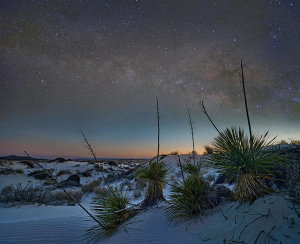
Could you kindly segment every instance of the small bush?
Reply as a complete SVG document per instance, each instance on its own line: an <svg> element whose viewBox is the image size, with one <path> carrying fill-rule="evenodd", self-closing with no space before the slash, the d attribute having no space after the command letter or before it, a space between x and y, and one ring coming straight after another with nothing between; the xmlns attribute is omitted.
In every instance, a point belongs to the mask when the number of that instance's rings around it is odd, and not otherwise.
<svg viewBox="0 0 300 244"><path fill-rule="evenodd" d="M64 170L60 170L57 174L57 176L60 176L66 174L71 174L71 171L68 169Z"/></svg>
<svg viewBox="0 0 300 244"><path fill-rule="evenodd" d="M178 151L174 151L169 154L170 155L179 155L179 152Z"/></svg>
<svg viewBox="0 0 300 244"><path fill-rule="evenodd" d="M206 145L205 147L204 145L205 152L204 150L204 154L208 154L209 155L214 153L213 148L213 147Z"/></svg>
<svg viewBox="0 0 300 244"><path fill-rule="evenodd" d="M34 171L28 174L28 176L30 176L40 180L49 179L51 179L51 177L46 171L42 170L37 170L39 171ZM51 172L51 169L50 170Z"/></svg>
<svg viewBox="0 0 300 244"><path fill-rule="evenodd" d="M82 176L85 177L91 177L92 176L91 171L92 173L92 169L89 169L87 170L83 172L82 171Z"/></svg>
<svg viewBox="0 0 300 244"><path fill-rule="evenodd" d="M99 185L101 181L99 178L98 180L94 180L87 184L81 186L81 188L84 194L85 193L90 193L95 192L98 187L99 189Z"/></svg>
<svg viewBox="0 0 300 244"><path fill-rule="evenodd" d="M20 163L24 164L28 166L28 168L34 168L34 163L29 161L21 161Z"/></svg>
<svg viewBox="0 0 300 244"><path fill-rule="evenodd" d="M17 169L14 171L18 174L23 174L25 172L21 169Z"/></svg>
<svg viewBox="0 0 300 244"><path fill-rule="evenodd" d="M300 146L300 139L290 139L290 144L297 146Z"/></svg>

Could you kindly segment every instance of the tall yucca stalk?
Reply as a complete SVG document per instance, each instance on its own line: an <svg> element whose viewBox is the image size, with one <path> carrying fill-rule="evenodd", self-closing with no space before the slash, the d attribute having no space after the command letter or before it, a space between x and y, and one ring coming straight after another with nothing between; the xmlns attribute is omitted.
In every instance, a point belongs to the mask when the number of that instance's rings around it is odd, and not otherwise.
<svg viewBox="0 0 300 244"><path fill-rule="evenodd" d="M270 177L271 173L270 171L279 160L279 154L272 150L268 150L266 147L271 145L274 139L272 140L268 140L268 132L262 135L256 134L252 135L252 139L245 135L244 130L240 128L233 127L230 129L228 128L217 136L212 144L214 154L211 155L211 160L215 162L215 166L219 169L220 173L227 175L227 177L236 179L236 184L233 191L236 200L247 201L253 201L257 198L269 193L272 190L265 186L262 179Z"/></svg>
<svg viewBox="0 0 300 244"><path fill-rule="evenodd" d="M157 126L157 149L156 162L154 162L154 158L145 166L141 169L139 173L139 177L147 182L147 191L145 199L142 203L142 207L148 207L154 205L160 201L165 200L163 193L163 185L166 180L167 175L169 170L163 162L158 161L167 155L160 156L159 151L160 153L160 118L158 98L156 96L156 104Z"/></svg>

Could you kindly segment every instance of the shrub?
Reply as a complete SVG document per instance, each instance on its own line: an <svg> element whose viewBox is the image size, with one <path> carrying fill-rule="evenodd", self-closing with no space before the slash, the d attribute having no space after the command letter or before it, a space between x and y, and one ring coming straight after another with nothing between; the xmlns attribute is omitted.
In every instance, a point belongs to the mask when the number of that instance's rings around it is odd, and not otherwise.
<svg viewBox="0 0 300 244"><path fill-rule="evenodd" d="M300 139L290 139L290 144L297 146L300 146Z"/></svg>
<svg viewBox="0 0 300 244"><path fill-rule="evenodd" d="M28 166L28 168L34 168L34 163L29 161L21 161L20 163L24 164Z"/></svg>
<svg viewBox="0 0 300 244"><path fill-rule="evenodd" d="M98 188L101 181L100 179L96 179L98 180L94 180L87 184L81 186L81 188L84 194L85 193L89 193L96 192L94 191Z"/></svg>
<svg viewBox="0 0 300 244"><path fill-rule="evenodd" d="M209 154L209 155L214 153L213 148L213 147L206 145L205 147L204 145L205 152L204 150L204 154Z"/></svg>
<svg viewBox="0 0 300 244"><path fill-rule="evenodd" d="M28 174L28 176L30 176L40 180L49 179L51 179L51 176L44 170L36 170L38 171L34 171Z"/></svg>
<svg viewBox="0 0 300 244"><path fill-rule="evenodd" d="M23 174L25 172L21 169L17 169L14 171L18 174Z"/></svg>
<svg viewBox="0 0 300 244"><path fill-rule="evenodd" d="M82 176L86 177L90 177L93 175L91 173L92 169L89 169L87 170L83 172L82 171Z"/></svg>
<svg viewBox="0 0 300 244"><path fill-rule="evenodd" d="M51 202L53 202L57 204L61 203L62 205L63 203L74 204L75 206L75 202L63 191L55 191L57 192L51 193ZM74 197L78 202L82 202L81 201L83 195L83 192L80 190L73 191L72 189L72 191L68 191L68 193Z"/></svg>
<svg viewBox="0 0 300 244"><path fill-rule="evenodd" d="M103 187L97 187L93 189L95 190L94 191L97 195L102 196L107 195L109 191L107 188Z"/></svg>
<svg viewBox="0 0 300 244"><path fill-rule="evenodd" d="M7 203L17 202L22 203L32 203L47 204L49 201L49 195L47 191L35 186L29 185L23 187L21 184L17 184L16 187L10 186L4 187L1 191L0 202Z"/></svg>
<svg viewBox="0 0 300 244"><path fill-rule="evenodd" d="M142 204L143 207L153 206L154 205L160 201L165 199L163 195L163 185L166 180L169 170L163 162L151 162L145 166L140 170L139 175L140 178L145 180L148 184L147 185L147 191L145 199Z"/></svg>
<svg viewBox="0 0 300 244"><path fill-rule="evenodd" d="M212 207L212 205L209 200L209 185L202 176L189 175L183 182L180 182L178 186L172 186L171 190L170 199L170 204L167 208L167 213L170 219L178 223L184 222L193 219L195 220L199 216L204 214L205 210Z"/></svg>
<svg viewBox="0 0 300 244"><path fill-rule="evenodd" d="M236 179L236 184L233 190L233 195L236 200L253 202L254 200L271 192L272 190L264 185L262 179L270 177L270 170L280 159L279 153L273 150L266 149L266 147L271 145L272 141L267 140L268 133L261 135L255 134L251 140L245 135L243 129L232 127L231 129L227 129L218 136L215 139L213 143L213 151L215 152L210 159L215 163L215 167L219 169L219 172L226 175L227 177Z"/></svg>
<svg viewBox="0 0 300 244"><path fill-rule="evenodd" d="M71 171L69 169L63 170L65 169L61 170L57 173L57 176L60 176L66 174L71 174Z"/></svg>
<svg viewBox="0 0 300 244"><path fill-rule="evenodd" d="M169 154L170 155L179 155L179 152L178 151L174 151Z"/></svg>
<svg viewBox="0 0 300 244"><path fill-rule="evenodd" d="M65 203L72 204L74 203L72 199L63 191L51 192L48 190L43 189L39 187L31 185L22 186L20 183L15 186L10 186L4 187L1 191L0 202L5 203L14 203L29 204L27 203L36 204L34 203L50 205L65 204ZM82 191L70 191L69 193L76 199L80 202L82 197Z"/></svg>

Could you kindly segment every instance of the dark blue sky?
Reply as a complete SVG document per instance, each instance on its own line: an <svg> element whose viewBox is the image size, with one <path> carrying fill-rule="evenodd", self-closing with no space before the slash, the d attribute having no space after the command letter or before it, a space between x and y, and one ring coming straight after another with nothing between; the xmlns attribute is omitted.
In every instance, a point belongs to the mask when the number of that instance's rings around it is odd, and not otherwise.
<svg viewBox="0 0 300 244"><path fill-rule="evenodd" d="M161 110L161 150L166 153L175 150L186 152L191 151L191 142L187 120L187 109L190 108L197 131L196 138L196 149L201 152L204 145L211 142L216 133L200 110L199 101L204 100L210 113L221 129L234 125L247 126L239 77L239 61L244 60L250 113L255 131L270 130L272 136L283 138L299 138L300 132L299 29L300 5L295 1L237 1L0 1L0 154L22 154L24 149L37 156L50 156L83 157L88 155L80 134L81 128L94 146L99 157L150 157L156 152L155 96L159 99Z"/></svg>

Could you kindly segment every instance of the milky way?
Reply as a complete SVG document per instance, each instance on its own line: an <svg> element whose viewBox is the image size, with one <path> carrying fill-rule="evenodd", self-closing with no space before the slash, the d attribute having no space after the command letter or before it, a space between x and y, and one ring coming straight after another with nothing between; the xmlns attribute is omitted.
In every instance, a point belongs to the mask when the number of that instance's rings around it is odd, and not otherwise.
<svg viewBox="0 0 300 244"><path fill-rule="evenodd" d="M21 154L25 148L35 155L48 156L61 155L78 157L87 155L79 130L84 130L96 148L98 156L109 157L143 157L155 154L156 133L155 112L155 96L160 100L162 152L176 150L186 152L192 148L187 123L187 109L190 108L197 131L196 144L198 152L217 134L201 112L199 101L204 100L211 115L221 129L234 125L247 126L240 80L240 60L243 58L251 119L256 132L268 130L280 139L300 136L300 111L299 48L300 4L295 1L140 1L9 1L0 2L0 154Z"/></svg>

